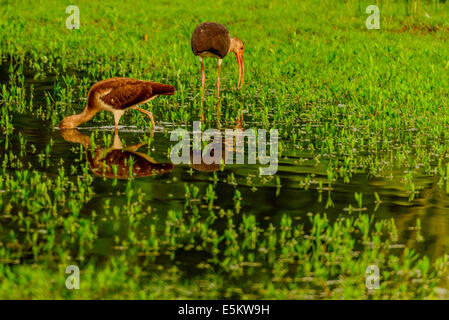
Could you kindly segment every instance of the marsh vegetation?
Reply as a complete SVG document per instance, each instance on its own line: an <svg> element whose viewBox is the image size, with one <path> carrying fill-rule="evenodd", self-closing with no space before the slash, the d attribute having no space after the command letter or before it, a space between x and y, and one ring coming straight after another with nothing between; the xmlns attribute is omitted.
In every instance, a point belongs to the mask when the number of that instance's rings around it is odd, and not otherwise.
<svg viewBox="0 0 449 320"><path fill-rule="evenodd" d="M0 298L256 298L288 299L347 298L447 298L449 234L449 45L449 4L432 1L378 1L381 11L381 30L367 30L365 25L367 1L242 1L238 3L197 1L192 5L181 1L155 2L76 1L81 13L80 30L67 30L65 24L67 2L52 1L2 1L0 8L0 165ZM200 119L200 69L190 49L190 36L198 22L219 21L245 42L245 87L235 92L237 68L232 58L223 60L221 78L221 129L232 128L241 112L245 113L243 128L279 129L279 163L277 175L261 176L258 165L231 165L210 167L170 164L170 132L177 128L191 129L192 121ZM124 148L114 148L113 115L102 112L80 127L76 137L63 136L55 127L65 116L83 111L89 87L98 80L115 76L124 76L173 84L178 89L173 97L160 97L144 107L153 110L157 130L151 135L149 119L140 113L129 112L122 118L119 138ZM216 128L214 72L207 72L204 128ZM76 264L81 270L81 290L67 290L65 268ZM366 267L376 264L380 271L380 289L369 291L366 287ZM166 164L158 174L138 175L134 164L140 161L140 166ZM111 149L121 162L107 162ZM206 70L215 62L206 61Z"/></svg>

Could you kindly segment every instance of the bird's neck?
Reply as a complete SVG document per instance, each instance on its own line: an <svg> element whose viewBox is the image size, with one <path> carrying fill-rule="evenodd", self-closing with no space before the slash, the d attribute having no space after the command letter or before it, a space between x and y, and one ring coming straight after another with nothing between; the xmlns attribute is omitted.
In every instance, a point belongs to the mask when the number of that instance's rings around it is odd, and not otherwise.
<svg viewBox="0 0 449 320"><path fill-rule="evenodd" d="M91 108L87 105L84 111L79 114L74 115L67 117L61 121L59 128L62 129L69 129L78 127L81 124L92 119L94 115L98 112L98 108Z"/></svg>

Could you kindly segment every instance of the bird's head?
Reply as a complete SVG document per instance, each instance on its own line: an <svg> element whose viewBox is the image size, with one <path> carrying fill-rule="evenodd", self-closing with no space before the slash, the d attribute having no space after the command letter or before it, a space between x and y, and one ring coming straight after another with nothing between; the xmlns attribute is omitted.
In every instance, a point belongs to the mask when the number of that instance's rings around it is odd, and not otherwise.
<svg viewBox="0 0 449 320"><path fill-rule="evenodd" d="M243 88L244 78L245 69L244 64L244 58L243 56L245 48L242 40L237 38L231 38L231 42L230 51L234 52L239 66L239 78L237 87L239 90L242 86Z"/></svg>
<svg viewBox="0 0 449 320"><path fill-rule="evenodd" d="M61 121L59 125L59 129L73 129L77 127L80 123L79 118L81 118L77 115L73 115L65 118Z"/></svg>

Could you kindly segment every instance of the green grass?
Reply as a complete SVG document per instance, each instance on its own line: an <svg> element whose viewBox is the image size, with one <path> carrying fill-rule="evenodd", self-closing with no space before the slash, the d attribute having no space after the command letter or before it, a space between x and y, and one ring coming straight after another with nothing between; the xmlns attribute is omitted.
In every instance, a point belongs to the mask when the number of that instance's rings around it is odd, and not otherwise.
<svg viewBox="0 0 449 320"><path fill-rule="evenodd" d="M7 79L1 79L0 194L0 298L236 298L311 299L315 298L400 299L447 298L447 215L437 236L441 249L435 254L421 248L429 233L423 232L429 216L412 213L412 225L403 226L401 216L395 216L395 207L429 204L428 180L443 200L432 207L447 209L449 140L449 71L449 4L432 1L377 1L381 11L381 30L365 29L365 9L371 1L241 1L234 3L219 0L213 8L207 1L179 1L127 3L109 0L100 2L80 1L81 30L66 30L65 25L67 1L3 1L0 10L0 54ZM146 185L137 181L112 181L92 176L82 148L62 140L53 128L66 116L83 110L88 89L97 80L115 76L135 77L173 84L178 89L174 97L161 97L149 104L158 122L187 127L200 116L200 65L190 48L190 36L197 24L206 21L219 21L245 43L246 76L243 91L233 91L237 81L237 66L231 54L222 64L222 126L231 127L242 109L245 113L245 127L279 128L281 159L288 164L277 177L261 177L247 168L210 173L200 182L184 181L191 172L164 177L152 177ZM302 204L298 220L286 212L271 218L263 211L248 209L268 187L280 197L294 186L300 195L308 194L319 210ZM388 215L377 214L390 193L379 187L369 194L351 184L362 173L371 182L383 179L402 196L387 208ZM216 60L206 60L206 127L215 127L215 100ZM81 290L70 291L65 288L65 267L71 263L81 266ZM366 267L375 264L381 269L381 289L370 292L365 288ZM150 122L142 115L130 112L123 117L121 123L146 128ZM149 142L148 150L170 135L168 127L154 139L147 134L130 138ZM111 114L99 113L85 126L112 125ZM111 144L111 136L91 131L92 147ZM28 122L42 129L39 138L28 132ZM166 158L170 145L164 144L160 159ZM348 187L351 197L338 199ZM340 211L333 202L344 203ZM225 194L224 186L233 190Z"/></svg>

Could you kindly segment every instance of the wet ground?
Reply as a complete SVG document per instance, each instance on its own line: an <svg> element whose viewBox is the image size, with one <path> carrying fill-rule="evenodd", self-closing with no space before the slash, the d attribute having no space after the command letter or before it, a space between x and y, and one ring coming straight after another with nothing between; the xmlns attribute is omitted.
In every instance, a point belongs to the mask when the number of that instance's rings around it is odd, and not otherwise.
<svg viewBox="0 0 449 320"><path fill-rule="evenodd" d="M119 150L115 157L127 157L135 162L144 157L141 167L150 161L154 166L152 174L136 175L132 182L132 188L143 193L144 200L155 214L164 216L169 209L176 208L183 210L185 203L185 184L197 186L203 192L214 179L218 181L215 188L216 198L214 205L225 210L234 208L235 186L241 193L241 212L255 214L263 227L271 223L278 223L283 214L288 214L294 219L309 224L308 213L326 213L331 221L345 215L353 214L358 211L350 209L358 207L354 197L354 192L363 193L363 211L372 214L376 220L394 218L399 231L399 242L407 246L411 242L415 243L421 253L427 254L430 258L439 256L449 251L449 198L444 189L438 186L439 177L423 175L415 182L422 189L412 201L400 174L387 177L373 177L364 172L355 173L348 183L338 180L327 190L327 175L325 166L314 161L312 154L294 149L284 151L280 160L276 177L262 177L258 175L260 165L227 165L218 170L199 170L187 164L172 165L167 152L174 143L170 141L170 132L177 127L170 123L158 122L149 150L147 143L140 146L138 155L124 155L124 151ZM111 126L92 127L88 122L80 128L78 138L67 139L47 121L29 114L13 114L14 132L9 137L9 144L26 168L45 172L56 176L62 166L73 180L80 174L87 162L93 179L94 196L82 210L82 214L87 216L94 211L100 215L107 201L112 205L126 202L123 193L128 182L126 177L117 181L104 176L104 169L95 166L95 159L82 149L83 139L96 131L95 148L102 149L104 161L105 141L113 142L115 136ZM147 142L150 136L149 130L135 126L122 125L118 137L125 148ZM52 95L55 79L54 75L38 80L27 74L26 85L34 87L34 97L37 106L46 92ZM91 255L106 256L113 251L113 234L105 227ZM177 256L178 262L195 267L201 257L186 254ZM28 143L35 145L36 150L20 153L19 132ZM39 160L37 155L44 151L52 139L54 143L50 152L50 161L46 163ZM3 63L0 67L0 80L3 85L8 83L8 65ZM421 220L423 241L417 244L415 229L417 217ZM382 203L376 203L375 192L380 196ZM4 152L5 141L0 144L0 152ZM246 128L258 126L247 121ZM310 181L310 187L305 187L305 181ZM19 228L11 223L8 228ZM232 174L236 181L229 181ZM205 214L208 208L200 208ZM143 154L153 158L149 161ZM0 140L6 139L3 133ZM322 188L318 187L321 180ZM3 233L9 233L7 228Z"/></svg>

